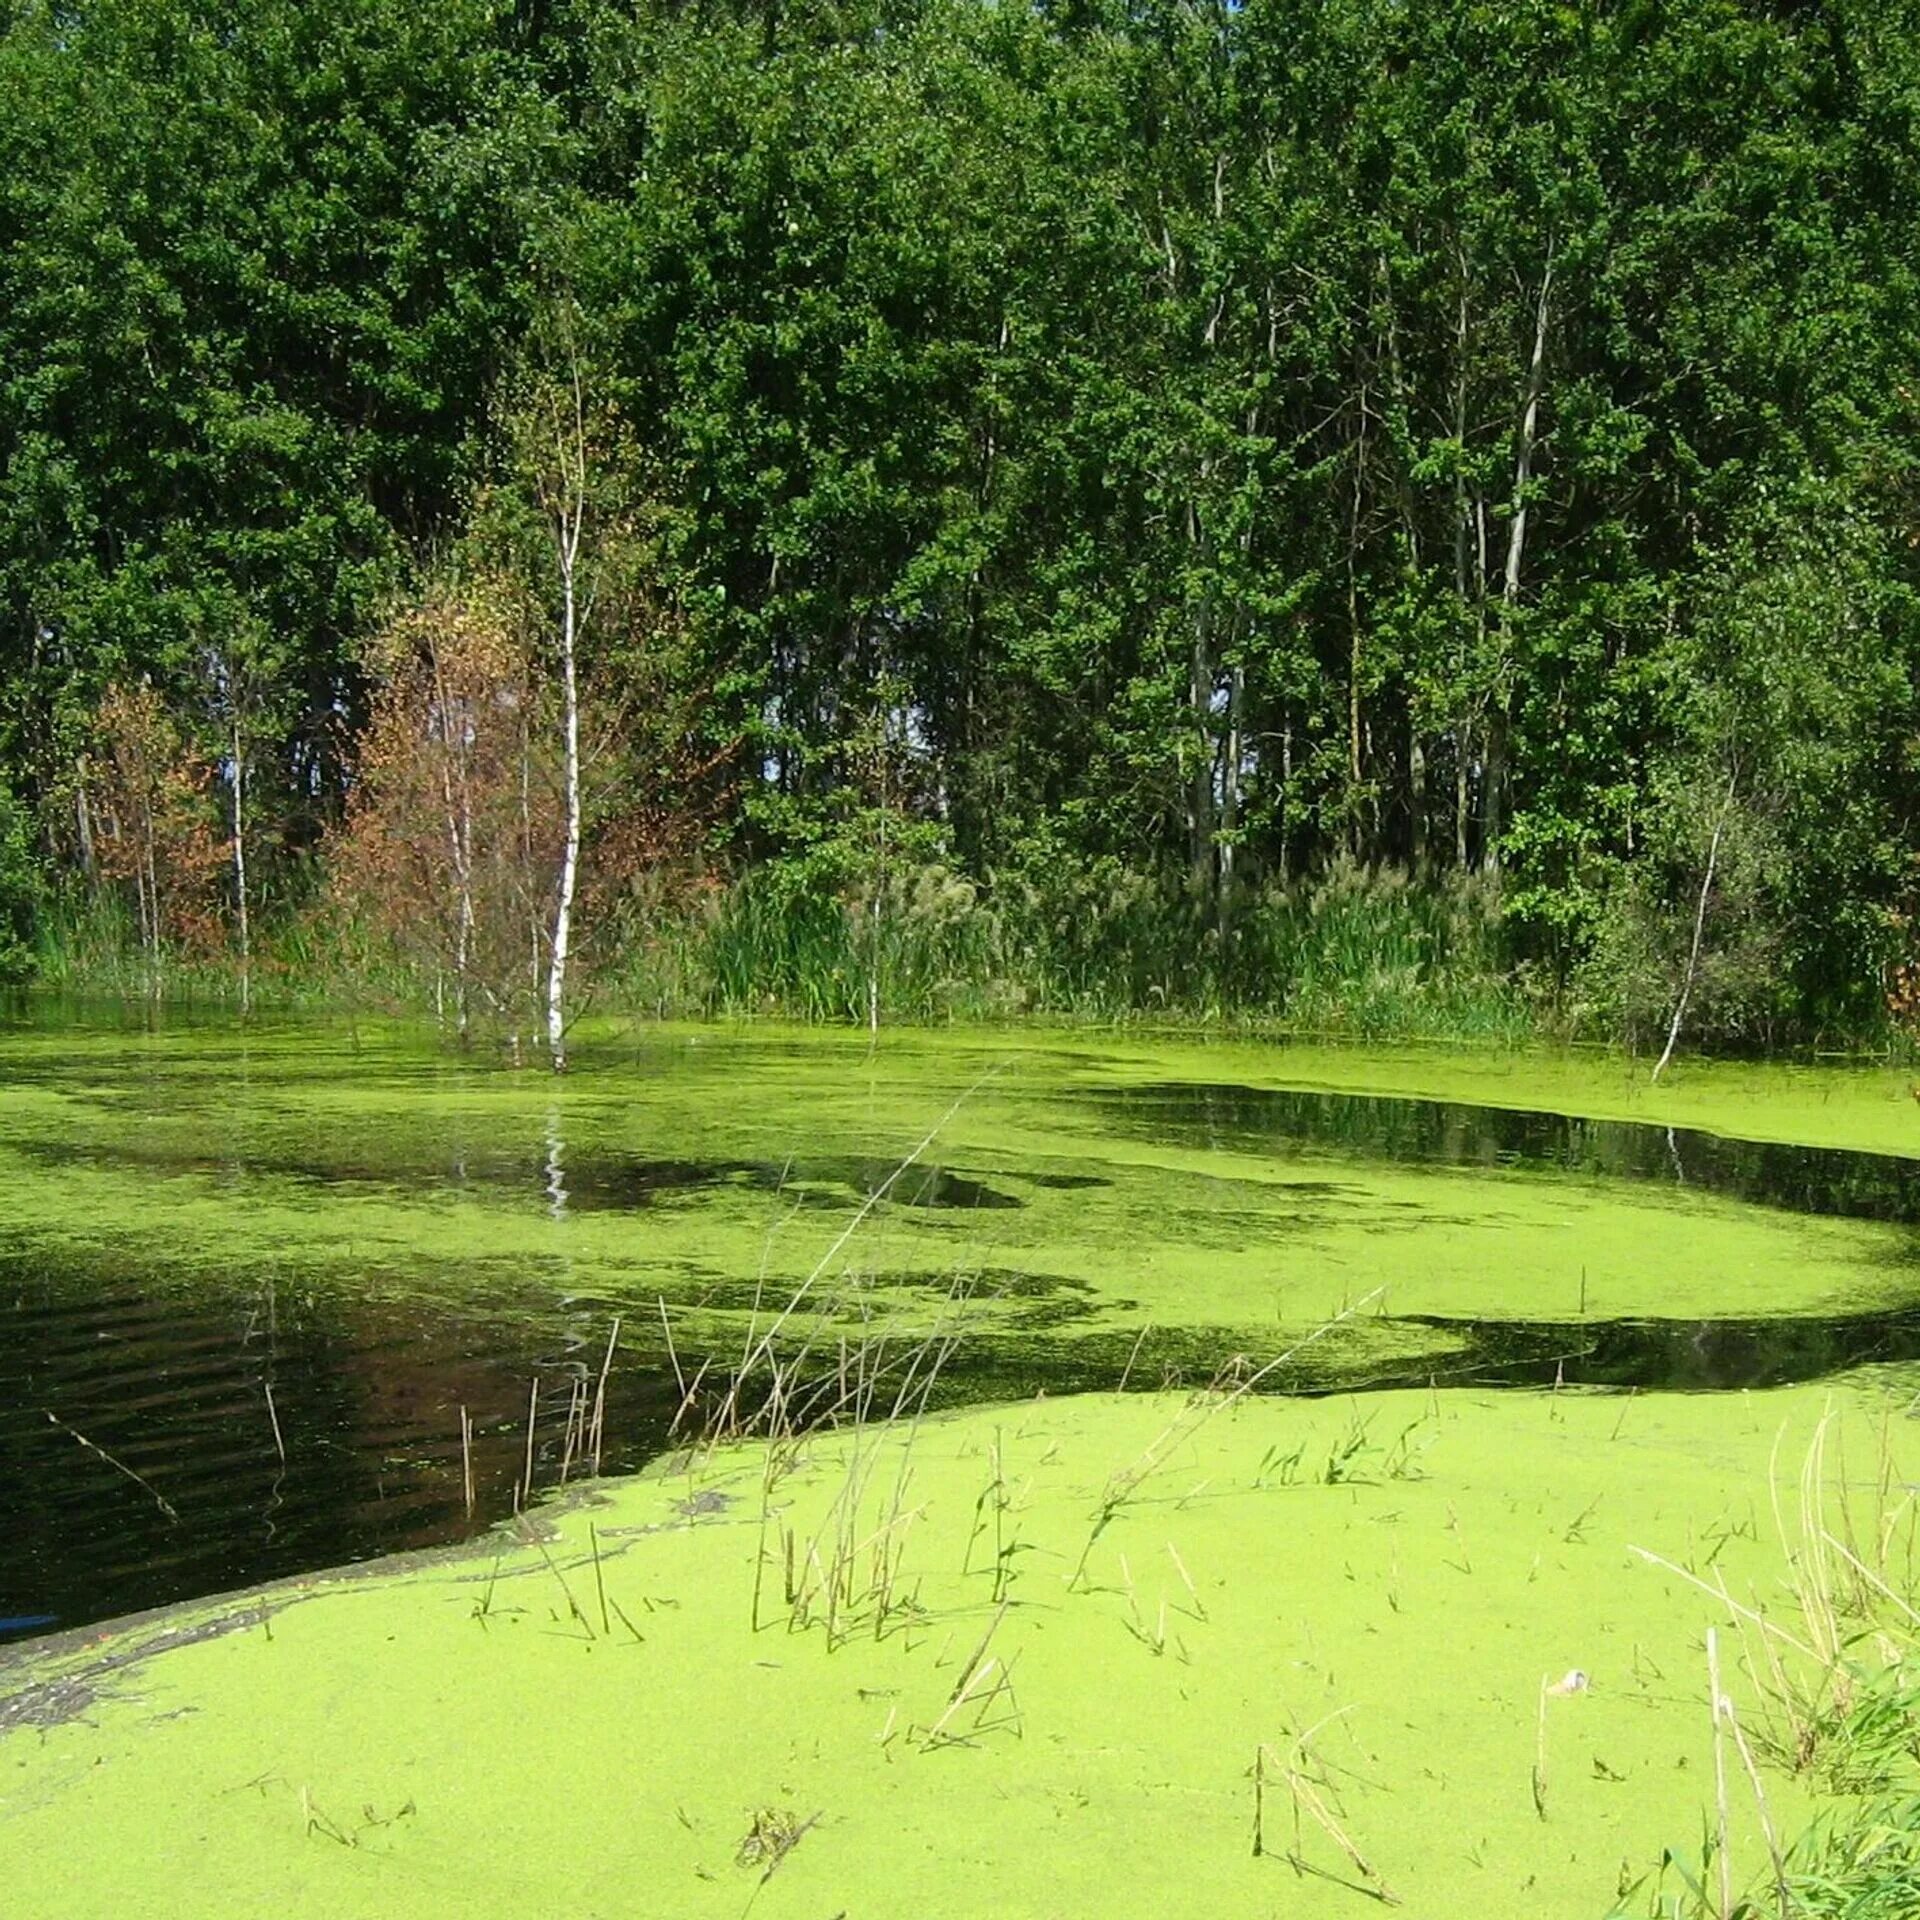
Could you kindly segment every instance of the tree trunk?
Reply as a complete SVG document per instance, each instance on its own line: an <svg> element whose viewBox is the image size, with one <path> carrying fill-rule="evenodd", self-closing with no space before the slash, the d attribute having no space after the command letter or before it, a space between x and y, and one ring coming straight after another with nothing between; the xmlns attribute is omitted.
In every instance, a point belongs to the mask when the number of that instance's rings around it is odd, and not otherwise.
<svg viewBox="0 0 1920 1920"><path fill-rule="evenodd" d="M1718 853L1737 787L1738 768L1736 764L1712 832L1698 899L1689 955L1678 994L1664 1049L1650 1077L1650 1084L1657 1082L1671 1060L1697 979L1706 916L1717 865Z"/></svg>
<svg viewBox="0 0 1920 1920"><path fill-rule="evenodd" d="M1213 738L1211 706L1214 678L1212 651L1212 609L1204 589L1191 610L1192 643L1189 696L1195 758L1189 781L1189 855L1191 882L1195 901L1204 905L1214 884L1214 812L1215 746ZM1187 513L1189 542L1204 561L1206 544L1197 508L1190 501Z"/></svg>
<svg viewBox="0 0 1920 1920"><path fill-rule="evenodd" d="M1368 417L1366 388L1363 383L1359 398L1360 414L1350 503L1346 602L1349 631L1348 690L1348 826L1350 851L1357 860L1363 848L1363 780L1364 776L1362 714L1363 641L1358 602L1357 570L1363 497Z"/></svg>
<svg viewBox="0 0 1920 1920"><path fill-rule="evenodd" d="M87 770L84 758L78 764L75 791L75 809L78 850L82 872L89 882L96 878L97 862L91 814L86 781Z"/></svg>
<svg viewBox="0 0 1920 1920"><path fill-rule="evenodd" d="M143 795L141 802L141 836L140 857L145 878L146 908L145 919L152 989L158 991L161 930L155 842L156 830L150 799Z"/></svg>
<svg viewBox="0 0 1920 1920"><path fill-rule="evenodd" d="M579 725L576 661L577 613L574 568L578 533L563 562L562 685L564 742L565 838L554 921L547 990L547 1027L550 1056L555 1072L565 1070L565 996L572 918L581 846L581 811Z"/></svg>
<svg viewBox="0 0 1920 1920"><path fill-rule="evenodd" d="M240 969L240 1006L243 1016L250 1011L250 922L244 822L244 765L241 730L236 715L231 734L231 777L233 841L232 848L236 898Z"/></svg>
<svg viewBox="0 0 1920 1920"><path fill-rule="evenodd" d="M1550 241L1536 306L1536 322L1517 446L1507 554L1503 577L1500 626L1500 657L1490 698L1483 817L1482 866L1489 872L1498 871L1509 719L1506 679L1514 620L1520 596L1529 507L1528 492L1537 437L1553 274L1553 247Z"/></svg>
<svg viewBox="0 0 1920 1920"><path fill-rule="evenodd" d="M570 484L562 487L554 526L563 598L561 646L564 745L565 837L555 910L547 989L547 1035L552 1068L557 1072L565 1071L565 997L572 920L582 837L578 696L576 658L579 622L578 563L586 515L587 459L584 395L577 363L570 374L574 409L571 444L559 450Z"/></svg>
<svg viewBox="0 0 1920 1920"><path fill-rule="evenodd" d="M1426 836L1427 789L1427 760L1425 748L1420 736L1417 719L1410 719L1408 761L1409 828L1409 856L1411 868L1416 877L1423 875L1428 863Z"/></svg>
<svg viewBox="0 0 1920 1920"><path fill-rule="evenodd" d="M1227 727L1221 788L1221 830L1219 861L1217 924L1223 951L1230 932L1237 830L1240 804L1240 764L1242 756L1242 716L1244 701L1244 667L1237 663L1231 668L1228 698Z"/></svg>
<svg viewBox="0 0 1920 1920"><path fill-rule="evenodd" d="M1454 499L1455 525L1455 585L1461 626L1455 678L1456 697L1461 704L1454 728L1455 764L1454 819L1455 866L1464 871L1469 865L1471 717L1465 633L1467 609L1483 602L1485 553L1484 522L1469 494L1466 468L1470 327L1470 289L1464 249L1455 248L1459 272L1453 422L1455 446ZM1479 528L1477 577L1469 570L1477 520Z"/></svg>
<svg viewBox="0 0 1920 1920"><path fill-rule="evenodd" d="M1293 723L1291 711L1287 710L1283 716L1281 734L1281 795L1279 833L1279 879L1283 888L1291 882L1290 842L1293 769Z"/></svg>
<svg viewBox="0 0 1920 1920"><path fill-rule="evenodd" d="M468 1033L470 955L475 919L472 888L470 795L462 761L467 750L462 735L464 723L449 695L436 648L432 661L434 707L439 717L442 753L440 769L441 796L454 886L456 1031L463 1041Z"/></svg>
<svg viewBox="0 0 1920 1920"><path fill-rule="evenodd" d="M1468 721L1463 718L1455 728L1455 792L1454 796L1455 866L1464 871L1469 866L1470 778L1471 729Z"/></svg>

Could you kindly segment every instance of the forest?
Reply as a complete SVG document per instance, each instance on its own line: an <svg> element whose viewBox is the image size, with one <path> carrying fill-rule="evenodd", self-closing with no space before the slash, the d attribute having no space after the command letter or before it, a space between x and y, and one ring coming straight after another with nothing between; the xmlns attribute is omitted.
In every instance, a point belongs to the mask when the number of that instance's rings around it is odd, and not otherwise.
<svg viewBox="0 0 1920 1920"><path fill-rule="evenodd" d="M1358 1032L1565 1033L1731 1047L1887 1044L1920 1016L1920 16L1902 0L1473 0L1427 8L1396 0L427 0L6 0L0 53L0 963L11 978L255 996L360 991L553 1047L582 1003L868 1021L1023 1013L1242 1015Z"/></svg>

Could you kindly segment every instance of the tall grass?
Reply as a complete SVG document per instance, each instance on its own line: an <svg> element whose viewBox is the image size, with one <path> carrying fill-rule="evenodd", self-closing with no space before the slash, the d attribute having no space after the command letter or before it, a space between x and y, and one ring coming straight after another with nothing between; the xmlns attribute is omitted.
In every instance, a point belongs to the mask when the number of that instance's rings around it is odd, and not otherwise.
<svg viewBox="0 0 1920 1920"><path fill-rule="evenodd" d="M1758 1920L1764 1915L1822 1920L1914 1920L1920 1911L1920 1520L1912 1487L1898 1479L1885 1426L1869 1493L1860 1499L1829 1451L1837 1429L1830 1414L1816 1426L1791 1487L1769 1475L1781 1566L1778 1591L1746 1605L1717 1574L1712 1582L1642 1548L1642 1557L1713 1595L1723 1605L1747 1680L1747 1704L1738 1706L1720 1677L1713 1632L1708 1632L1708 1704L1715 1751L1718 1811L1697 1849L1669 1846L1657 1870L1629 1890L1615 1910L1616 1920ZM1832 1804L1790 1847L1782 1848L1772 1825L1756 1753L1780 1772L1807 1778ZM1765 1863L1735 1863L1728 1852L1728 1781L1748 1780L1766 1844Z"/></svg>
<svg viewBox="0 0 1920 1920"><path fill-rule="evenodd" d="M592 1003L666 1017L771 1016L826 1024L979 1022L1035 1015L1113 1023L1143 1020L1261 1024L1357 1038L1420 1037L1516 1042L1535 1032L1540 1014L1505 963L1497 896L1481 881L1417 882L1393 871L1342 865L1316 883L1271 888L1238 900L1227 917L1111 860L1002 874L981 885L938 863L898 870L865 890L836 888L805 869L772 862L725 884L634 897L584 950ZM224 949L146 951L122 899L73 889L49 901L36 926L37 981L64 993L222 1005L240 1001L239 966ZM432 1005L434 987L332 910L286 907L257 914L250 997L261 1006L371 1005L399 1012Z"/></svg>
<svg viewBox="0 0 1920 1920"><path fill-rule="evenodd" d="M31 983L41 990L78 997L238 1008L243 998L238 953L223 944L189 946L165 941L156 952L143 944L126 901L114 892L73 887L48 898L35 917ZM397 1012L415 1010L426 1001L422 983L382 955L336 912L269 908L255 916L249 997L256 1006L274 1008L373 1006Z"/></svg>
<svg viewBox="0 0 1920 1920"><path fill-rule="evenodd" d="M806 1021L863 1023L871 1014L912 1023L996 1019L1028 1014L1118 1022L1151 1018L1278 1023L1292 1029L1363 1037L1428 1037L1520 1041L1535 1031L1540 1016L1504 961L1497 898L1484 882L1415 884L1399 873L1343 865L1317 884L1273 889L1240 902L1223 929L1216 914L1112 862L1041 876L1020 872L979 886L939 865L896 875L871 895L848 897L814 887L777 867L760 869L693 908L635 916L613 962L609 989L628 1003L663 1012L779 1015Z"/></svg>

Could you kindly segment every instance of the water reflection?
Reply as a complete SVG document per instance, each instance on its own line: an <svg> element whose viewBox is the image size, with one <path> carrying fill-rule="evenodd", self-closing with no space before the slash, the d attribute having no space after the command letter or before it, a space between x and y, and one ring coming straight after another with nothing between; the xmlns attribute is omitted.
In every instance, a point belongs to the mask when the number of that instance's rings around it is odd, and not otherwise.
<svg viewBox="0 0 1920 1920"><path fill-rule="evenodd" d="M1330 1149L1373 1160L1412 1165L1548 1171L1689 1187L1746 1202L1811 1215L1904 1224L1920 1224L1920 1162L1896 1155L1738 1139L1696 1130L1439 1101L1183 1084L1100 1091L1084 1096L1113 1131L1138 1139L1276 1154Z"/></svg>
<svg viewBox="0 0 1920 1920"><path fill-rule="evenodd" d="M415 1307L286 1293L270 1282L250 1295L156 1299L136 1285L101 1285L76 1267L0 1258L0 1623L0 1635L81 1622L389 1551L454 1540L511 1512L524 1461L528 1381L569 1382L581 1370L574 1316L550 1316L559 1326L460 1318ZM656 1449L677 1402L669 1383L645 1368L615 1367L608 1385L606 1469L631 1470ZM535 1484L549 1486L559 1474L570 1394L543 1393L534 1435ZM461 1440L461 1406L472 1412L476 1512L465 1512Z"/></svg>
<svg viewBox="0 0 1920 1920"><path fill-rule="evenodd" d="M389 1160L367 1139L307 1140L295 1151L202 1154L140 1134L115 1147L40 1136L8 1143L43 1162L88 1161L211 1175L237 1194L262 1173L339 1186L488 1188L554 1221L554 1262L514 1300L465 1311L426 1297L361 1298L352 1286L310 1291L274 1255L250 1283L158 1290L155 1251L103 1238L91 1253L0 1255L0 1637L19 1636L382 1552L456 1539L509 1513L527 1476L529 1384L534 1486L549 1487L580 1451L580 1407L602 1366L615 1313L635 1315L608 1375L605 1466L629 1470L664 1444L682 1392L651 1325L656 1296L641 1282L630 1299L579 1299L569 1252L579 1216L674 1207L737 1188L798 1207L858 1210L898 1171L894 1163L832 1148L775 1158L675 1156L612 1150L569 1130L558 1100L485 1148L415 1135ZM1448 1103L1168 1084L1066 1095L1109 1137L1307 1160L1328 1156L1687 1187L1790 1212L1910 1225L1920 1220L1920 1172L1904 1158L1723 1139L1712 1134ZM1316 1393L1461 1380L1724 1391L1808 1379L1866 1363L1920 1361L1920 1310L1820 1317L1521 1321L1427 1317L1358 1321L1267 1382L1271 1390ZM1001 1311L945 1355L932 1406L1084 1390L1197 1384L1272 1350L1272 1326L1090 1327L1091 1284L1017 1266L974 1276ZM883 1204L910 1212L1016 1212L1049 1191L1089 1195L1125 1175L994 1164L985 1171L919 1163L895 1177ZM702 1302L713 1315L751 1310L758 1285L748 1271L701 1275ZM942 1284L923 1270L865 1274L869 1298ZM1343 1190L1320 1167L1287 1182L1300 1204ZM691 1379L710 1357L676 1318L679 1369ZM462 1431L471 1416L474 1499L465 1493Z"/></svg>

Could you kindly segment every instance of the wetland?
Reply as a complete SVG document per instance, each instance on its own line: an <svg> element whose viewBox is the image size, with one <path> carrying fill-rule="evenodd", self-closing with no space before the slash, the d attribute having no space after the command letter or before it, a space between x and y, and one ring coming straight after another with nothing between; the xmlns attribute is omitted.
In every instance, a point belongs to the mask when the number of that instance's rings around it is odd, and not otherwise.
<svg viewBox="0 0 1920 1920"><path fill-rule="evenodd" d="M38 1014L0 1030L0 1641L0 1760L17 1761L0 1808L28 1857L50 1863L97 1790L75 1786L83 1748L135 1759L150 1821L210 1768L254 1788L215 1820L239 1861L286 1848L286 1912L382 1912L432 1886L472 1827L423 1811L461 1773L444 1741L487 1743L507 1701L566 1697L587 1747L643 1727L689 1823L651 1834L693 1913L908 1897L880 1837L891 1817L922 1833L914 1910L976 1913L998 1883L894 1762L944 1768L963 1820L1014 1792L1039 1796L1075 1874L1170 1794L1194 1796L1205 1841L1174 1846L1169 1869L1238 1899L1255 1770L1307 1911L1416 1886L1416 1911L1606 1911L1674 1841L1673 1773L1706 1767L1697 1665L1704 1577L1781 1583L1777 1488L1836 1421L1880 1464L1834 1486L1881 1499L1880 1552L1912 1535L1895 1490L1920 1381L1920 1106L1893 1070L1688 1065L1657 1090L1616 1057L1326 1048L1104 1033L600 1026L582 1037L565 1078L454 1054L402 1025L157 1023ZM1547 1872L1531 1779L1538 1662L1597 1678L1552 1714L1608 1727L1552 1785L1553 1813L1592 1800ZM361 1761L319 1757L348 1683L377 1717L396 1638L439 1703L422 1720L358 1722ZM263 1726L332 1776L432 1745L351 1802L267 1759ZM730 1719L723 1766L671 1754L708 1699ZM1103 1734L1100 1696L1134 1654L1146 1692ZM1488 1676L1450 1707L1432 1669L1442 1649ZM470 1692L456 1676L480 1642L512 1676ZM1476 1866L1446 1836L1465 1807L1485 1830ZM1769 1819L1819 1800L1789 1767ZM328 1826L348 1877L314 1868ZM616 1910L594 1868L585 1911Z"/></svg>

